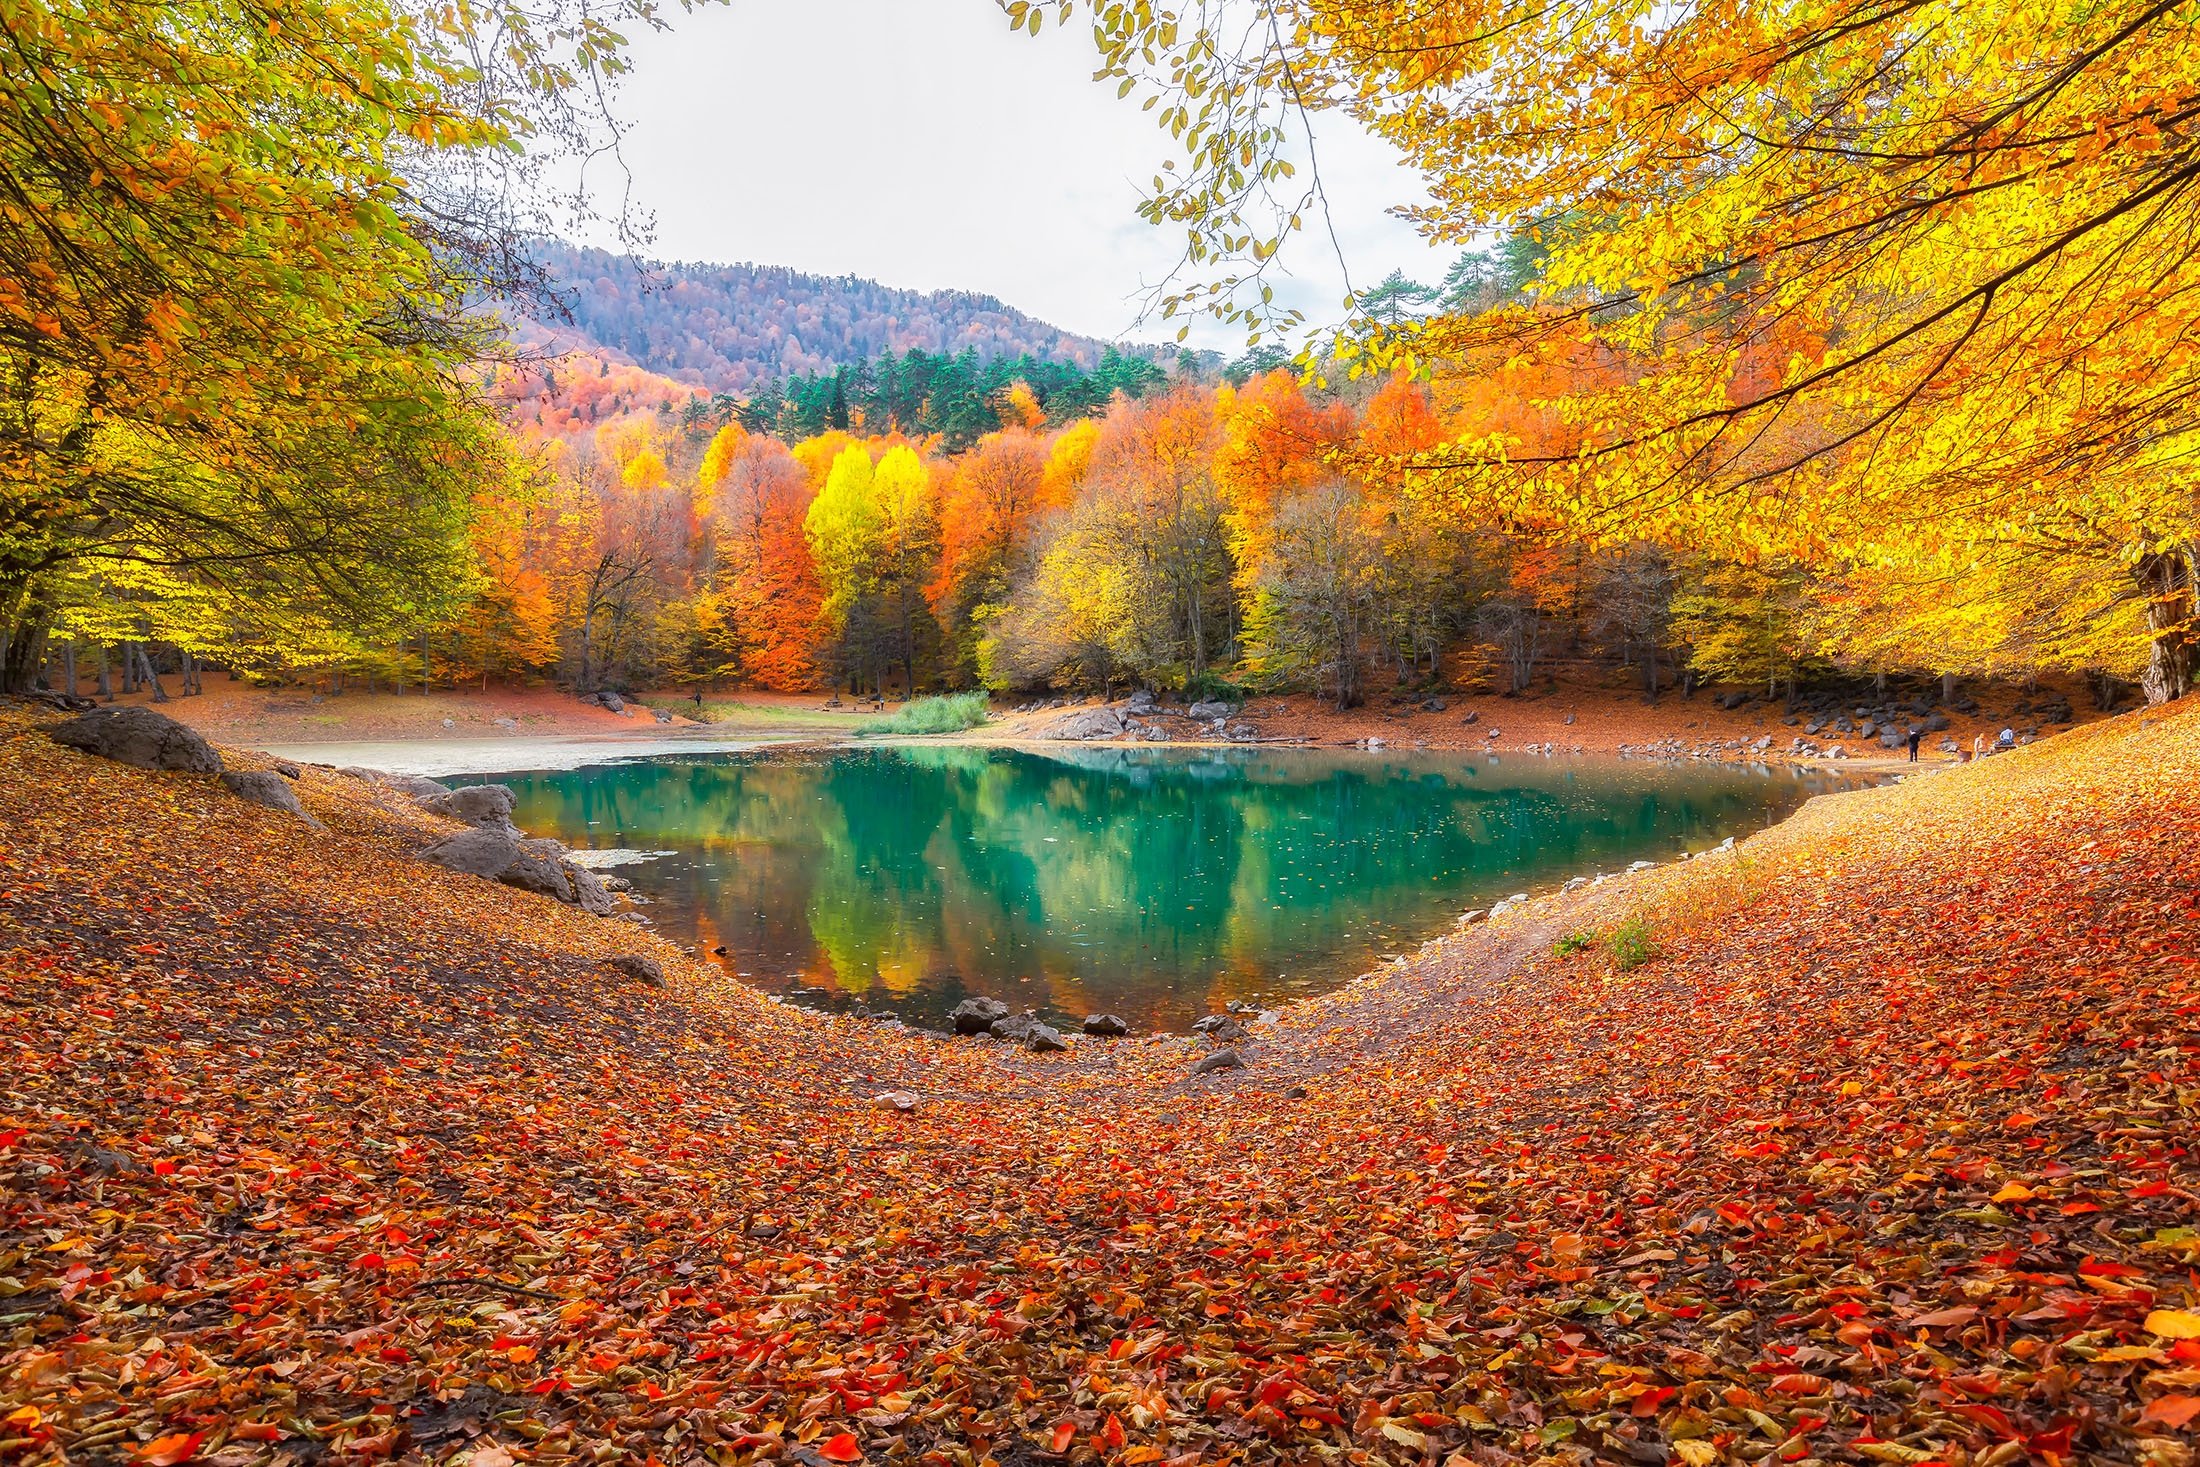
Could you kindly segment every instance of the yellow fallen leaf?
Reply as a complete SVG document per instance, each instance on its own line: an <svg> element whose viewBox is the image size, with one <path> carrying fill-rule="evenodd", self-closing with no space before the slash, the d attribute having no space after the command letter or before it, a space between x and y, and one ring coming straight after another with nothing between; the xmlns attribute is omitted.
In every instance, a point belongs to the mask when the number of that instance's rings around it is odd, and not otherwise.
<svg viewBox="0 0 2200 1467"><path fill-rule="evenodd" d="M2037 1195L2034 1190L2019 1182L2012 1181L2002 1187L1991 1200L1996 1203L2031 1200Z"/></svg>
<svg viewBox="0 0 2200 1467"><path fill-rule="evenodd" d="M2155 1310L2147 1316L2143 1327L2150 1333L2164 1338L2181 1339L2200 1338L2200 1313L2176 1310Z"/></svg>

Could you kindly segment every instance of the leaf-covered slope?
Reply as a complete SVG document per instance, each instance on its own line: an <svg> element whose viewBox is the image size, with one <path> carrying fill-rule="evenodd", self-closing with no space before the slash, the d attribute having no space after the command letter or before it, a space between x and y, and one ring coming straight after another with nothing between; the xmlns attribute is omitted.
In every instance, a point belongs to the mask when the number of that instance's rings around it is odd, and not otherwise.
<svg viewBox="0 0 2200 1467"><path fill-rule="evenodd" d="M963 291L913 292L853 276L825 277L777 266L642 261L596 249L546 243L537 252L552 284L569 304L572 319L548 333L567 348L598 350L706 392L746 393L766 381L815 374L913 348L949 356L969 348L985 359L1029 356L1093 365L1104 344L1051 326L986 295Z"/></svg>
<svg viewBox="0 0 2200 1467"><path fill-rule="evenodd" d="M4 966L5 1411L19 1458L255 1459L574 1460L609 1448L670 1461L1605 1461L2186 1462L2200 1399L2193 1145L2199 1089L2189 836L2200 816L2200 711L2112 721L1961 771L1824 801L1741 848L1472 930L1363 985L1292 1010L1241 1071L1191 1079L1189 1041L1082 1045L1067 1058L1021 1057L783 1009L628 928L408 861L420 820L342 778L309 770L304 795L328 833L231 800L209 781L101 766L20 730L0 745L0 966ZM1597 948L1556 957L1552 937L1647 910L1665 955L1623 974ZM593 959L640 947L668 959L669 993L614 980ZM889 1085L920 1096L912 1115L871 1103Z"/></svg>

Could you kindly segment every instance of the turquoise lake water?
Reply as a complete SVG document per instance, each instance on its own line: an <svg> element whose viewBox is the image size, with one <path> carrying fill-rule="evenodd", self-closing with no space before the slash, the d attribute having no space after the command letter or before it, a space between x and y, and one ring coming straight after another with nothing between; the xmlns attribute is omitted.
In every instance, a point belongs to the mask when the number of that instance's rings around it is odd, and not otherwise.
<svg viewBox="0 0 2200 1467"><path fill-rule="evenodd" d="M1024 749L908 745L675 756L568 770L493 776L515 787L521 827L578 846L662 853L615 869L634 882L660 932L684 944L723 949L726 968L758 986L815 1006L887 1008L914 1023L936 1025L961 998L984 994L1073 1023L1090 1011L1116 1012L1139 1027L1181 1028L1230 999L1271 1001L1330 988L1450 927L1459 913L1510 893L1711 845L1779 819L1811 795L1852 781L1761 767L1603 760L1262 750Z"/></svg>

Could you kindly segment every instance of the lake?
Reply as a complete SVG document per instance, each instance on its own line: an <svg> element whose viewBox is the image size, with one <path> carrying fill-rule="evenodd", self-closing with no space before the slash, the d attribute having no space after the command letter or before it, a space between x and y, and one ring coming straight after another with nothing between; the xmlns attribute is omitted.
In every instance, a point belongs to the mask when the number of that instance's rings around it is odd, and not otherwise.
<svg viewBox="0 0 2200 1467"><path fill-rule="evenodd" d="M1231 999L1271 1001L1330 989L1451 926L1459 913L1510 893L1707 846L1777 820L1809 796L1854 780L1758 767L1605 760L1261 750L1031 749L906 745L677 756L494 777L514 786L520 826L583 847L658 853L620 866L662 934L710 952L742 979L810 1006L887 1008L915 1024L938 1025L961 998L985 994L1074 1024L1090 1011L1116 1012L1140 1028L1181 1028Z"/></svg>

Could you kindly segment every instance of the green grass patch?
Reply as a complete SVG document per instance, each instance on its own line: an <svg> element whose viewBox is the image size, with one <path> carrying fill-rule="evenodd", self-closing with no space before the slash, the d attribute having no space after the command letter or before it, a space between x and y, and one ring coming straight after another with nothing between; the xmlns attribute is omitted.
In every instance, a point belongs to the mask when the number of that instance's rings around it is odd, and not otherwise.
<svg viewBox="0 0 2200 1467"><path fill-rule="evenodd" d="M1605 944L1613 959L1615 968L1623 972L1642 966L1662 954L1646 919L1638 917L1630 919L1612 930L1605 939Z"/></svg>
<svg viewBox="0 0 2200 1467"><path fill-rule="evenodd" d="M1554 955L1566 957L1588 949L1595 945L1596 937L1594 933L1585 930L1570 933L1558 939L1553 946Z"/></svg>
<svg viewBox="0 0 2200 1467"><path fill-rule="evenodd" d="M989 695L981 691L949 695L924 697L910 701L890 716L869 722L860 731L862 736L930 735L961 732L989 722Z"/></svg>
<svg viewBox="0 0 2200 1467"><path fill-rule="evenodd" d="M852 709L836 710L782 705L756 705L736 699L706 700L699 711L692 699L658 698L649 700L643 705L715 726L723 725L736 729L799 729L844 730L859 721L860 715Z"/></svg>

